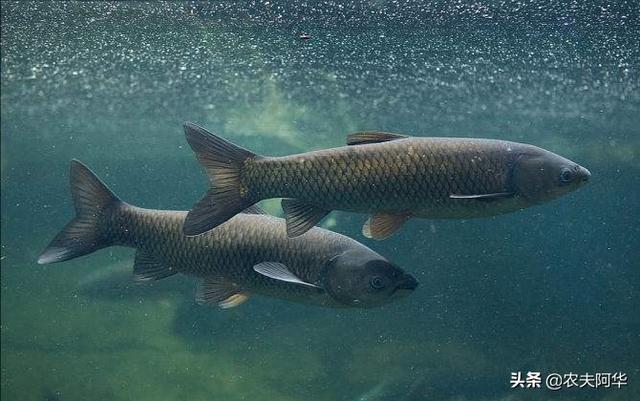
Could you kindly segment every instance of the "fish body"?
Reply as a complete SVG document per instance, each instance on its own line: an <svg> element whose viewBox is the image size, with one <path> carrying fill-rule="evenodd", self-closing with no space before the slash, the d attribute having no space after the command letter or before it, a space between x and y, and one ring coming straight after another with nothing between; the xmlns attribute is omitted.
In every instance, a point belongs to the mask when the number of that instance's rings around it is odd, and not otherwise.
<svg viewBox="0 0 640 401"><path fill-rule="evenodd" d="M264 199L281 197L292 198L311 205L339 210L369 213L385 212L396 213L410 212L414 217L435 218L461 218L487 216L516 210L527 205L523 198L502 198L492 202L480 202L451 198L451 195L506 193L511 191L509 165L514 162L518 151L527 146L511 142L485 139L431 138L407 138L388 142L348 146L283 157L263 158L248 161L242 183L248 188L247 195L255 199Z"/></svg>
<svg viewBox="0 0 640 401"><path fill-rule="evenodd" d="M78 215L50 244L40 257L38 263L52 263L71 259L107 246L123 246L135 248L134 277L141 281L154 280L180 273L202 278L203 282L197 297L202 303L217 303L223 307L232 307L245 301L251 293L331 307L364 307L377 306L395 299L416 287L415 279L367 247L347 237L324 229L316 228L297 238L288 238L282 219L265 215L255 208L248 213L240 213L226 223L202 236L190 237L183 235L182 228L187 212L143 209L120 201L88 168L74 160L71 169L72 192ZM372 288L371 282L383 280L386 288Z"/></svg>
<svg viewBox="0 0 640 401"><path fill-rule="evenodd" d="M499 140L472 138L419 138L379 132L366 132L349 135L347 146L282 157L264 157L235 146L197 126L188 124L184 127L188 140L211 179L212 188L188 215L185 225L185 234L196 235L223 222L239 208L248 206L259 200L282 197L287 220L287 229L290 236L301 235L332 210L360 212L372 215L363 229L364 234L377 239L386 238L410 218L467 218L491 216L511 212L553 199L577 188L591 176L586 169L567 159L533 145Z"/></svg>

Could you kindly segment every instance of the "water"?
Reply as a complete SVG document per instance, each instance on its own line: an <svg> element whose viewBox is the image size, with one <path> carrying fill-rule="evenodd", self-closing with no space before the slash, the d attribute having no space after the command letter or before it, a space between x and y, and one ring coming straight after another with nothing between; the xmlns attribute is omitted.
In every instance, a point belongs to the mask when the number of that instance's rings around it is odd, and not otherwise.
<svg viewBox="0 0 640 401"><path fill-rule="evenodd" d="M640 267L639 188L640 119L638 6L633 1L603 2L388 2L288 4L268 1L245 3L2 3L2 391L2 400L482 400L640 400L640 320L638 316ZM388 130L415 135L490 137L533 143L583 164L594 174L589 185L554 202L504 216L466 221L410 221L397 236L382 242L367 241L360 233L363 215L334 212L324 225L365 243L415 275L421 286L405 300L373 310L330 310L256 297L238 308L224 312L194 304L194 281L176 276L151 285L132 285L128 280L134 250L112 248L59 265L36 266L37 255L73 214L68 187L68 161L76 157L90 166L127 202L151 208L188 209L207 187L206 180L182 134L181 123L192 120L258 153L279 155L343 145L346 133L364 129ZM510 389L510 374L516 372L625 372L629 383L621 389ZM271 213L281 213L277 201L264 204Z"/></svg>

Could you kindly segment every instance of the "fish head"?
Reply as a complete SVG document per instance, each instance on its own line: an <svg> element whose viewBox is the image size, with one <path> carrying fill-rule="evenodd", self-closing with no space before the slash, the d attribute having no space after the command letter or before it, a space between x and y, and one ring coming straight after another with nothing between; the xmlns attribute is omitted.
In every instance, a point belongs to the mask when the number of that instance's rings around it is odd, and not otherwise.
<svg viewBox="0 0 640 401"><path fill-rule="evenodd" d="M328 294L341 304L352 307L369 308L379 306L409 295L416 288L418 284L415 278L373 251L369 250L356 249L347 251L335 256L328 261L327 265L324 287Z"/></svg>
<svg viewBox="0 0 640 401"><path fill-rule="evenodd" d="M591 174L587 169L568 159L543 149L532 146L528 146L523 152L519 154L512 168L512 184L516 193L531 203L542 203L559 197L575 190L587 183Z"/></svg>

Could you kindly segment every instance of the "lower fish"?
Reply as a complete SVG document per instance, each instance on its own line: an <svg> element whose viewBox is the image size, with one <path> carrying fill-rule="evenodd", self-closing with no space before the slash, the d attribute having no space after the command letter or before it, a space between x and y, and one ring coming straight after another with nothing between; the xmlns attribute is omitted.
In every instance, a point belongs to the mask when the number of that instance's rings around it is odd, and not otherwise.
<svg viewBox="0 0 640 401"><path fill-rule="evenodd" d="M205 235L190 238L183 235L182 228L187 212L144 209L122 202L88 167L73 159L70 170L71 191L77 215L51 242L38 259L39 264L62 262L111 246L125 246L135 248L134 279L140 281L158 280L179 273L200 277L202 281L196 296L197 302L215 304L225 309L242 304L253 294L262 295L330 307L351 307L366 308L379 306L408 295L418 286L415 278L367 247L347 237L324 229L316 228L297 238L288 238L282 219L266 215L254 206Z"/></svg>
<svg viewBox="0 0 640 401"><path fill-rule="evenodd" d="M292 237L301 235L315 225L333 209L371 214L363 229L363 234L369 238L384 239L392 234L411 218L466 218L490 216L511 212L554 199L575 190L588 181L591 172L574 162L551 152L532 145L507 141L476 138L421 138L383 132L361 132L347 136L347 146L281 157L261 156L227 141L194 124L186 123L185 130L187 139L210 178L211 188L189 213L184 226L185 235L198 235L217 226L247 207L262 199L283 198L282 206L286 216L287 232Z"/></svg>

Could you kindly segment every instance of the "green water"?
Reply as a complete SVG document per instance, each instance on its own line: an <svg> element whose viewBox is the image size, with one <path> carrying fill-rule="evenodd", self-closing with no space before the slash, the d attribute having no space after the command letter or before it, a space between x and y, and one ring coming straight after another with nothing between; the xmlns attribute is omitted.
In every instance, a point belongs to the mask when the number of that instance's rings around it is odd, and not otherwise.
<svg viewBox="0 0 640 401"><path fill-rule="evenodd" d="M636 2L474 2L457 2L285 3L90 3L2 2L1 77L2 198L1 333L1 400L409 400L640 400L640 179L639 9ZM208 184L180 128L185 120L195 122L260 154L280 155L343 145L347 133L367 129L395 131L418 136L459 136L499 138L536 144L580 163L593 173L588 186L548 204L500 217L461 221L412 220L395 236L379 243L360 235L364 215L334 212L323 225L361 241L414 275L421 285L410 297L374 310L332 310L258 297L228 312L194 304L195 281L177 276L147 286L129 283L134 250L111 248L62 264L41 266L34 263L41 250L73 214L68 185L68 161L76 157L91 167L125 201L150 208L187 209L203 194ZM510 374L516 372L625 372L629 382L621 388L510 389ZM281 214L277 201L264 205L273 214Z"/></svg>

